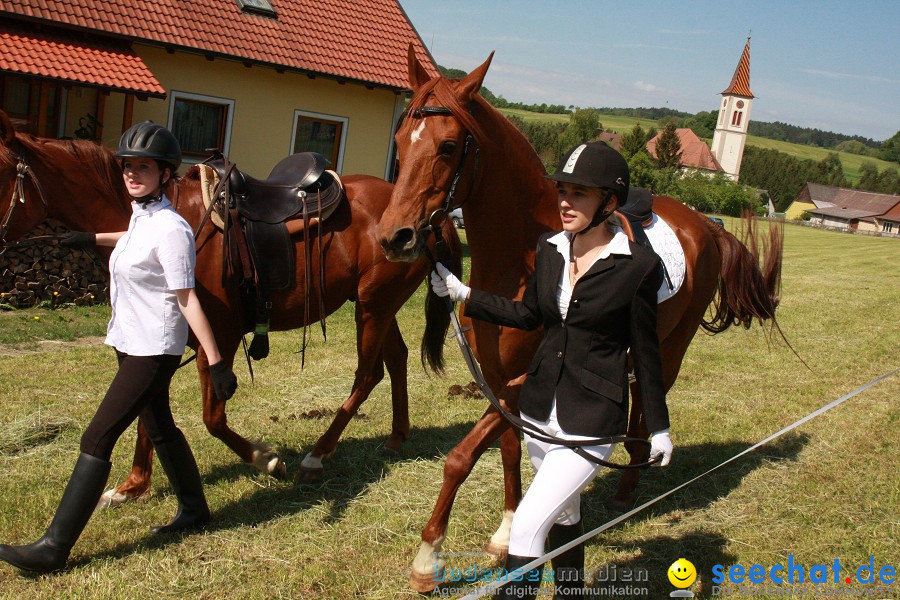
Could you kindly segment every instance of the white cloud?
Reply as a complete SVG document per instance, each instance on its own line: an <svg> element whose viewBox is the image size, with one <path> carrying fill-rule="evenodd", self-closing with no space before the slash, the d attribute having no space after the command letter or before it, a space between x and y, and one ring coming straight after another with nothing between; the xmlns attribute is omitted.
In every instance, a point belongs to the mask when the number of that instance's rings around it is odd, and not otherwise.
<svg viewBox="0 0 900 600"><path fill-rule="evenodd" d="M638 80L634 83L634 87L639 90L644 92L653 93L659 92L663 91L663 89L653 84Z"/></svg>

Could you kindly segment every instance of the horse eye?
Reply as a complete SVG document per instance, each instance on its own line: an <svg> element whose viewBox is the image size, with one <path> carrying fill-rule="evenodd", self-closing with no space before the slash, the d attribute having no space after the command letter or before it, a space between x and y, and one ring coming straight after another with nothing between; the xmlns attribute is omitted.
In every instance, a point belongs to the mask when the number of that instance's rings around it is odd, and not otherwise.
<svg viewBox="0 0 900 600"><path fill-rule="evenodd" d="M456 146L456 141L444 141L440 146L440 154L447 156L451 155L455 152Z"/></svg>

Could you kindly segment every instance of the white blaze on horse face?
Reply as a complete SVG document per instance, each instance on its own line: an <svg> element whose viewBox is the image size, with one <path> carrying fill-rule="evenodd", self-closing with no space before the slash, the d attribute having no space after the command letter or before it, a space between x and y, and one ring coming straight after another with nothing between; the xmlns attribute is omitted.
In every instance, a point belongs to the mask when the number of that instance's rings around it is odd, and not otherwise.
<svg viewBox="0 0 900 600"><path fill-rule="evenodd" d="M423 118L420 123L413 131L410 138L410 142L413 144L421 140L421 135L424 130L427 121Z"/></svg>

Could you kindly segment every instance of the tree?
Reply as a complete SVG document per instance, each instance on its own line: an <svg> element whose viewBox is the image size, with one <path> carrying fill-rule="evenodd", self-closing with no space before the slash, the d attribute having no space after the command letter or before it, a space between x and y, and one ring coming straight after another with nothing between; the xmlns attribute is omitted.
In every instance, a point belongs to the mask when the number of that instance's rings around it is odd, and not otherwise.
<svg viewBox="0 0 900 600"><path fill-rule="evenodd" d="M656 156L657 164L662 168L666 168L677 169L681 163L681 144L676 132L675 120L670 120L666 125L662 134L658 137L656 145Z"/></svg>
<svg viewBox="0 0 900 600"><path fill-rule="evenodd" d="M624 134L621 140L621 152L627 160L639 153L642 152L646 153L646 145L647 139L646 134L638 121L628 133Z"/></svg>
<svg viewBox="0 0 900 600"><path fill-rule="evenodd" d="M900 162L900 130L889 139L882 143L881 147L880 158L887 161Z"/></svg>
<svg viewBox="0 0 900 600"><path fill-rule="evenodd" d="M594 140L603 130L599 118L599 113L594 109L579 109L570 115L568 124L559 137L559 141L560 153L566 152L569 149L579 144Z"/></svg>

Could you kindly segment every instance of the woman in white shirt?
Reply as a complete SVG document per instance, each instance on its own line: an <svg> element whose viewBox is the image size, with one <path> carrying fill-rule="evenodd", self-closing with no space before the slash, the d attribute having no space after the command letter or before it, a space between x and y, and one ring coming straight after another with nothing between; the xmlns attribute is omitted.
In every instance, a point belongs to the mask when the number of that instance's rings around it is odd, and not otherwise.
<svg viewBox="0 0 900 600"><path fill-rule="evenodd" d="M174 532L203 527L210 517L197 465L186 440L174 422L169 405L169 386L186 346L189 326L205 351L216 394L221 400L232 396L237 386L236 377L219 352L211 328L194 290L195 247L191 228L173 209L163 190L181 163L181 149L174 135L164 127L148 121L133 126L122 135L115 156L121 159L125 186L131 196L133 213L126 231L109 233L72 232L63 243L68 246L91 244L115 246L110 259L110 298L112 313L105 342L115 348L119 369L80 443L81 452L53 520L46 533L33 544L22 546L0 545L0 559L26 571L47 572L63 569L71 550L93 512L108 479L111 453L120 436L138 417L150 437L179 502L178 512L170 524L151 528L152 533Z"/></svg>

